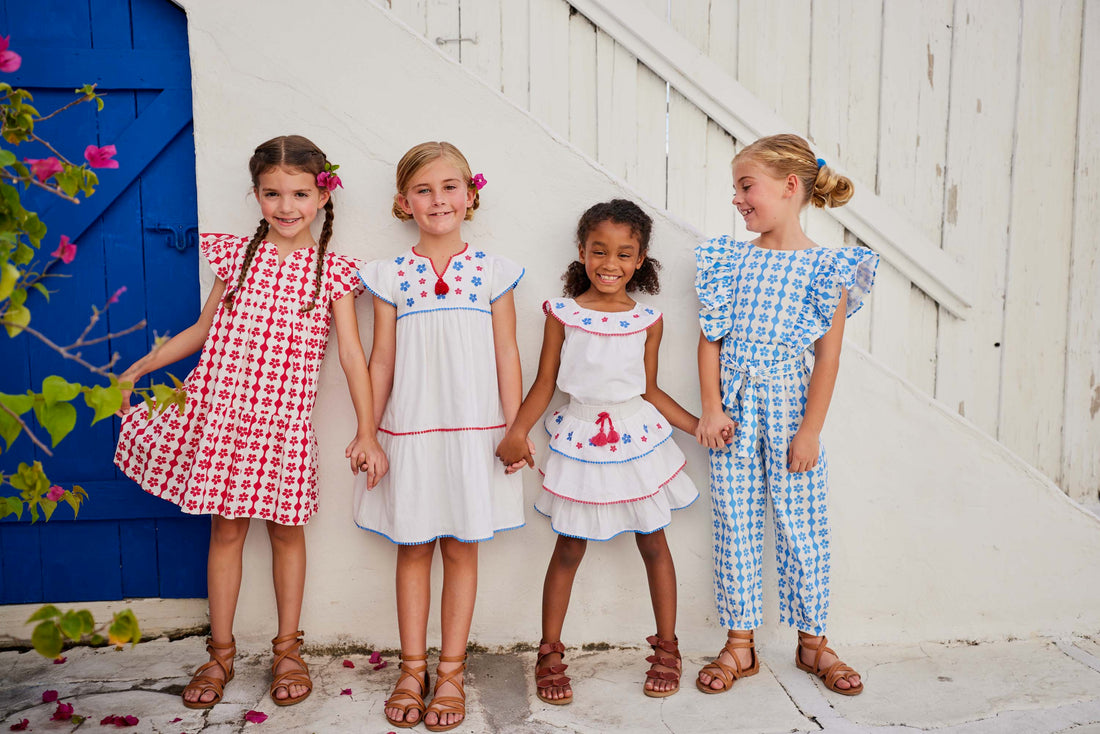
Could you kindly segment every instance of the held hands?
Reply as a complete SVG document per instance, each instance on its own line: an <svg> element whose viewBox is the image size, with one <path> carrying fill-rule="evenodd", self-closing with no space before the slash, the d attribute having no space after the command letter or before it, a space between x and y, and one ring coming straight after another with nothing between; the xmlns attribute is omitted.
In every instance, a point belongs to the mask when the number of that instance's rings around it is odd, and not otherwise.
<svg viewBox="0 0 1100 734"><path fill-rule="evenodd" d="M723 411L704 411L696 427L695 436L698 442L707 448L718 449L732 443L736 425Z"/></svg>
<svg viewBox="0 0 1100 734"><path fill-rule="evenodd" d="M357 434L345 451L345 455L350 461L350 465L353 475L357 475L361 470L367 473L367 489L373 489L388 470L388 460L380 445L375 437L365 437Z"/></svg>
<svg viewBox="0 0 1100 734"><path fill-rule="evenodd" d="M525 464L533 468L535 464L534 459L535 449L534 445L527 436L509 429L495 451L495 455L500 458L505 467L505 474L511 474L520 470Z"/></svg>
<svg viewBox="0 0 1100 734"><path fill-rule="evenodd" d="M817 465L820 452L819 433L800 428L791 440L787 451L788 471L792 473L801 473L813 468Z"/></svg>

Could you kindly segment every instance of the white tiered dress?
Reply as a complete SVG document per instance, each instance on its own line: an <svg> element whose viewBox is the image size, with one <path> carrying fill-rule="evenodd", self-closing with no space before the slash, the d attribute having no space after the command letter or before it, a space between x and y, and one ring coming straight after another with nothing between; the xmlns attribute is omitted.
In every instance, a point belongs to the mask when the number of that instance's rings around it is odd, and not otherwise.
<svg viewBox="0 0 1100 734"><path fill-rule="evenodd" d="M562 322L565 332L557 383L558 388L570 395L572 401L545 418L544 425L550 437L550 453L543 471L543 487L534 508L551 519L551 527L559 534L590 540L607 540L622 532L652 533L670 524L671 511L689 506L699 494L684 470L686 458L672 439L672 427L654 406L642 398L646 385L644 354L648 328L661 319L661 312L638 302L631 311L610 313L585 309L568 297L545 301L543 311Z"/></svg>
<svg viewBox="0 0 1100 734"><path fill-rule="evenodd" d="M367 490L365 474L359 474L355 486L355 521L360 527L382 535L399 544L421 544L446 536L470 543L491 539L495 532L524 525L521 475L507 475L493 452L504 434L505 423L499 395L492 326L491 304L515 287L524 269L508 260L468 247L453 256L441 273L435 273L431 259L410 250L395 259L371 262L358 271L365 285L375 296L397 308L394 384L379 427L379 440L389 460L390 470L373 490ZM437 293L436 282L446 283L446 293Z"/></svg>

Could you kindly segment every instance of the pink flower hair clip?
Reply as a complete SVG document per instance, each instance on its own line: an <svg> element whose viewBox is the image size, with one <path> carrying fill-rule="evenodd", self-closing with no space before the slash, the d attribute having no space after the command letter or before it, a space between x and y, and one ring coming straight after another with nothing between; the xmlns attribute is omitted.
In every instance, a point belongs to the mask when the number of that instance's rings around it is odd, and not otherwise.
<svg viewBox="0 0 1100 734"><path fill-rule="evenodd" d="M334 165L327 161L324 163L324 170L316 175L316 181L318 188L333 192L337 188L342 188L343 186L341 179L336 172L340 165Z"/></svg>
<svg viewBox="0 0 1100 734"><path fill-rule="evenodd" d="M479 191L487 184L487 180L482 173L476 173L472 178L470 182Z"/></svg>

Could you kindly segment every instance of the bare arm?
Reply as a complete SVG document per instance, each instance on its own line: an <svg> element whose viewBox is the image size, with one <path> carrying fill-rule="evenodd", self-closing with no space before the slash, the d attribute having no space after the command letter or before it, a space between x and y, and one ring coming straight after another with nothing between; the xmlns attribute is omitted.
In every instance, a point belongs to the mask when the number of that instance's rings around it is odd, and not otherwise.
<svg viewBox="0 0 1100 734"><path fill-rule="evenodd" d="M497 447L496 454L507 466L523 462L533 467L534 461L528 438L529 432L547 408L553 396L560 364L560 355L565 336L562 324L551 315L546 318L543 342L537 375L534 382L503 439Z"/></svg>
<svg viewBox="0 0 1100 734"><path fill-rule="evenodd" d="M373 488L388 469L388 461L377 439L377 424L375 419L369 373L358 330L358 325L353 296L346 294L332 303L332 310L336 331L340 363L346 377L357 420L357 433L345 451L345 456L349 459L352 472L356 475L362 469L368 474L368 488Z"/></svg>
<svg viewBox="0 0 1100 734"><path fill-rule="evenodd" d="M372 348L368 368L372 393L375 425L379 426L392 389L395 368L396 348L396 307L374 296L374 327Z"/></svg>
<svg viewBox="0 0 1100 734"><path fill-rule="evenodd" d="M721 341L710 342L701 331L698 349L698 360L702 413L695 432L696 438L703 446L714 449L720 448L731 441L735 423L724 413L720 383L720 361Z"/></svg>
<svg viewBox="0 0 1100 734"><path fill-rule="evenodd" d="M186 357L201 349L206 340L226 286L225 281L217 277L199 316L195 323L128 367L119 377L120 382L129 382L135 385L143 376ZM124 390L122 407L120 413L126 412L130 406L130 390Z"/></svg>
<svg viewBox="0 0 1100 734"><path fill-rule="evenodd" d="M838 372L846 315L847 293L843 291L829 330L815 342L815 361L808 386L805 412L800 426L788 448L788 470L792 472L803 472L816 466L820 450L819 438L831 400Z"/></svg>
<svg viewBox="0 0 1100 734"><path fill-rule="evenodd" d="M652 403L665 418L675 427L690 434L695 434L700 420L681 406L658 386L657 381L659 349L663 331L663 319L648 327L644 353L644 361L646 377L646 390L643 396L648 402Z"/></svg>
<svg viewBox="0 0 1100 734"><path fill-rule="evenodd" d="M518 348L516 340L516 319L513 292L509 291L492 303L492 322L494 349L499 391L505 423L510 426L514 421L522 399L522 375Z"/></svg>

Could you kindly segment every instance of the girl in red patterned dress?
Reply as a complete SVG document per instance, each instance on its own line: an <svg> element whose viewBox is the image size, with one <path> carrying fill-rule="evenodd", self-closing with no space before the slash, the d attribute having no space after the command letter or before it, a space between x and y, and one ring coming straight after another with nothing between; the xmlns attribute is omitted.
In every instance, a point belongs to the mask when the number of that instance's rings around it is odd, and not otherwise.
<svg viewBox="0 0 1100 734"><path fill-rule="evenodd" d="M235 645L232 627L241 582L243 546L251 518L265 519L272 548L272 563L278 620L269 696L281 707L303 701L313 689L307 666L298 653L304 633L298 629L303 598L306 554L303 526L317 508L317 447L310 419L331 320L335 321L341 365L347 378L359 428L346 451L353 473L364 471L372 485L388 470L387 459L377 440L369 380L352 296L362 290L353 260L327 251L334 217L332 190L341 184L321 149L302 136L280 136L258 146L248 164L262 218L253 236L202 235L199 247L217 276L197 322L131 366L119 378L129 384L202 348L201 360L183 383L188 396L182 416L174 407L157 414L143 409L129 410L129 392L124 392L122 425L115 463L148 492L178 504L185 513L212 515L208 576L211 635L206 644L211 660L200 667L181 695L187 708L209 708L221 700L224 686L233 676ZM320 237L316 242L309 227L322 209L325 214Z"/></svg>

